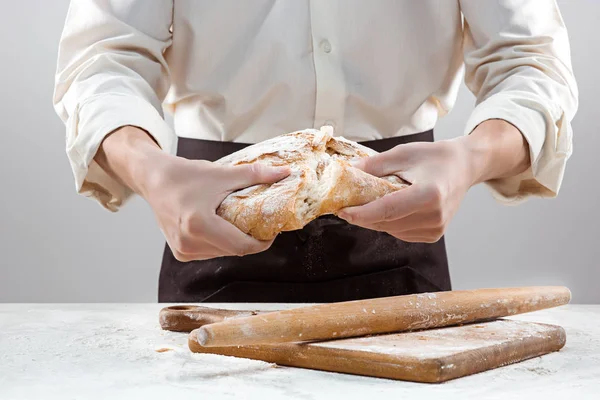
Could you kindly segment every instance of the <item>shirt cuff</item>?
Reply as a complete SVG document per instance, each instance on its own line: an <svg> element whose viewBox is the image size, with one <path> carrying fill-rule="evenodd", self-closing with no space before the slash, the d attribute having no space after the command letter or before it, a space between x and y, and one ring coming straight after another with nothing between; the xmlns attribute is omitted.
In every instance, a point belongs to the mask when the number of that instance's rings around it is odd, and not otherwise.
<svg viewBox="0 0 600 400"><path fill-rule="evenodd" d="M485 182L495 199L504 204L519 204L533 196L542 197L556 197L559 191L563 179L566 163L572 152L572 133L570 125L562 111L541 106L535 99L526 94L519 96L499 92L477 105L467 122L464 133L468 135L482 122L492 119L500 119L505 120L521 131L529 146L531 165L525 172L512 177L493 180Z"/></svg>
<svg viewBox="0 0 600 400"><path fill-rule="evenodd" d="M121 183L110 176L93 160L104 138L113 131L121 127L129 125L139 127L149 133L163 150L173 155L176 147L176 135L164 120L160 112L145 100L134 96L118 94L105 94L90 97L76 107L75 112L71 115L67 124L67 153L75 179L76 189L82 195L96 199L102 206L111 211L117 211L132 194L131 190Z"/></svg>

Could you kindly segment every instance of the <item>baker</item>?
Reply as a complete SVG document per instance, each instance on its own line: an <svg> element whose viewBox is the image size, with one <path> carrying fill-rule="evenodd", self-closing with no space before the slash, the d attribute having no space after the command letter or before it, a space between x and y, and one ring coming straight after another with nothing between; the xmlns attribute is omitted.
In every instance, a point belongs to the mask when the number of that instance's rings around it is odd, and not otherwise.
<svg viewBox="0 0 600 400"><path fill-rule="evenodd" d="M55 109L67 126L67 151L79 193L97 199L105 208L116 212L133 193L148 201L167 240L159 280L159 302L328 302L451 289L443 233L470 186L485 182L499 202L515 204L531 196L556 197L573 144L570 123L577 109L577 87L572 73L567 33L555 0L368 1L351 0L325 1L76 0L71 3L60 43L54 98ZM290 168L253 164L233 166L213 163L225 155L284 133L330 125L336 133L380 152L359 162L356 167L375 176L396 175L411 183L410 187L330 216L320 217L298 230L281 233L275 240L259 241L217 215L216 210L229 193L261 183L271 184L287 177ZM478 100L462 134L451 140L433 142L433 129L438 118L451 111L464 73L465 83ZM163 118L162 104L172 113L174 130Z"/></svg>

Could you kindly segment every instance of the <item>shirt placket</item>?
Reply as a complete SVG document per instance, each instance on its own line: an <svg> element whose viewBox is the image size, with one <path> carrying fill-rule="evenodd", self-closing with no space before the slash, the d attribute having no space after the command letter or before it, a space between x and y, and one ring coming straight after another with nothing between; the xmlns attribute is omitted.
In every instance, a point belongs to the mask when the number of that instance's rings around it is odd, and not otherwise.
<svg viewBox="0 0 600 400"><path fill-rule="evenodd" d="M314 127L319 128L325 125L333 126L335 135L341 135L343 131L345 99L346 95L345 90L344 77L339 50L339 43L335 25L333 21L337 18L334 1L326 1L312 0L310 4L311 29L313 44L313 54L315 73L316 92L314 122Z"/></svg>

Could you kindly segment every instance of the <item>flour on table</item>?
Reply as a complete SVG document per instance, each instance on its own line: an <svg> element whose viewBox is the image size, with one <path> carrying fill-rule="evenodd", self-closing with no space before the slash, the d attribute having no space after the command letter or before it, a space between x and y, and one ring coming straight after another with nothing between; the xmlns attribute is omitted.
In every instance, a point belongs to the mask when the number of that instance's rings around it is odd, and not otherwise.
<svg viewBox="0 0 600 400"><path fill-rule="evenodd" d="M514 321L502 319L486 323L421 331L346 339L339 340L326 343L316 343L310 345L326 348L331 348L356 351L380 353L402 356L421 358L441 357L448 356L461 352L499 345L506 342L531 337L546 337L553 328L540 324L524 324ZM422 340L423 346L414 346Z"/></svg>
<svg viewBox="0 0 600 400"><path fill-rule="evenodd" d="M0 304L0 399L130 399L257 399L337 399L343 392L345 400L377 398L468 399L504 400L509 399L595 399L600 389L600 311L598 306L571 305L522 315L510 319L561 325L567 330L567 344L561 351L505 367L438 385L428 385L295 368L277 367L262 362L201 354L188 354L187 334L161 331L157 316L163 304ZM237 305L218 306L253 310L266 305ZM171 349L162 353L155 352L161 348ZM287 306L277 304L277 309Z"/></svg>

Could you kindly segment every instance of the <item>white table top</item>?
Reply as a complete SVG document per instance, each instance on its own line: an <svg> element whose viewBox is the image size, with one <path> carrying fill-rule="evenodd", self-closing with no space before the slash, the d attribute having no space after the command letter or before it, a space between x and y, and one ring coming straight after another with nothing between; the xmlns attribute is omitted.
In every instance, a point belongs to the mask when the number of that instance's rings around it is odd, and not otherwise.
<svg viewBox="0 0 600 400"><path fill-rule="evenodd" d="M276 366L258 361L203 354L192 354L187 347L185 334L162 331L158 323L158 312L165 304L0 304L0 399L187 399L273 399L370 399L377 398L403 399L405 394L421 400L480 399L600 399L600 306L571 305L514 317L523 320L559 324L567 330L567 344L560 352L441 384L422 384ZM265 305L236 305L231 308L265 308ZM155 352L166 346L174 351ZM227 308L224 304L211 306Z"/></svg>

